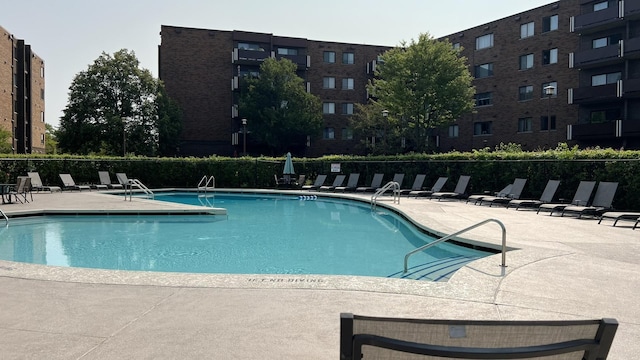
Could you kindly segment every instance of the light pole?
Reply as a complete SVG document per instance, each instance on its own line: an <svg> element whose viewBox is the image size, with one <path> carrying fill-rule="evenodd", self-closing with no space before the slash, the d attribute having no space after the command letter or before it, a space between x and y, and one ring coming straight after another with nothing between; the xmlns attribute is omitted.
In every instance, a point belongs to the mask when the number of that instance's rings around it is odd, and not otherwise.
<svg viewBox="0 0 640 360"><path fill-rule="evenodd" d="M544 92L548 99L547 118L547 129L548 137L547 141L549 146L550 149L551 147L551 141L550 137L551 137L550 133L551 127L550 106L551 97L555 94L555 87L551 85L547 85L549 86L544 87Z"/></svg>
<svg viewBox="0 0 640 360"><path fill-rule="evenodd" d="M126 128L125 117L121 117L122 122L123 126L123 157L126 157Z"/></svg>
<svg viewBox="0 0 640 360"><path fill-rule="evenodd" d="M388 133L387 134L388 128L388 119L389 111L385 109L383 110L382 111L382 115L384 119L384 147L383 151L388 151L387 147L388 145L388 137L387 139Z"/></svg>
<svg viewBox="0 0 640 360"><path fill-rule="evenodd" d="M247 154L246 150L246 146L247 140L246 142L247 130L247 119L245 118L242 119L243 131L243 156L246 156Z"/></svg>

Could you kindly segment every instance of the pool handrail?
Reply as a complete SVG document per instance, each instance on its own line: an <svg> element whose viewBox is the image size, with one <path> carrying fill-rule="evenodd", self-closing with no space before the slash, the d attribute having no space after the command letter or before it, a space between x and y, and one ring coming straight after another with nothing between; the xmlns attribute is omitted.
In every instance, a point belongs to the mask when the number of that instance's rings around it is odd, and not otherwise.
<svg viewBox="0 0 640 360"><path fill-rule="evenodd" d="M392 189L393 193L393 204L400 204L400 184L394 181L390 181L382 187L375 192L371 197L371 208L374 209L376 208L378 197L383 194L387 191Z"/></svg>
<svg viewBox="0 0 640 360"><path fill-rule="evenodd" d="M503 223L499 220L490 218L468 227L461 230L452 234L445 236L411 251L405 255L404 260L404 268L403 273L407 273L408 269L408 260L410 256L416 253L436 245L442 242L449 240L455 236L471 230L478 227L490 222L495 222L501 227L502 231L502 261L501 266L506 268L506 229Z"/></svg>
<svg viewBox="0 0 640 360"><path fill-rule="evenodd" d="M215 189L215 178L212 174L211 176L204 175L198 184L197 188L198 192L204 191L202 192L206 193L208 189Z"/></svg>
<svg viewBox="0 0 640 360"><path fill-rule="evenodd" d="M127 187L129 191L129 201L133 200L132 199L133 189L134 184L136 186L149 197L154 200L154 193L138 179L128 179L127 185L126 183L125 186L124 192L125 196L125 202L127 198Z"/></svg>
<svg viewBox="0 0 640 360"><path fill-rule="evenodd" d="M10 225L9 224L9 220L7 216L2 209L0 209L0 213L4 218L6 222L6 226Z"/></svg>

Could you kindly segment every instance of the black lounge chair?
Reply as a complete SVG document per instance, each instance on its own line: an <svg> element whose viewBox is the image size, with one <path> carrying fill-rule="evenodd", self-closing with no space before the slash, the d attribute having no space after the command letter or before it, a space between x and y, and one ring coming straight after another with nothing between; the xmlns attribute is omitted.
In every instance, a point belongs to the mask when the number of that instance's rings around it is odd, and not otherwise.
<svg viewBox="0 0 640 360"><path fill-rule="evenodd" d="M32 190L35 190L36 192L43 191L47 191L52 192L56 191L61 191L61 188L58 186L54 186L44 185L38 172L28 172L27 175L31 178L31 182Z"/></svg>
<svg viewBox="0 0 640 360"><path fill-rule="evenodd" d="M596 183L595 181L581 181L571 202L572 203L550 203L542 204L538 207L537 214L542 210L549 211L550 217L556 211L561 211L567 206L571 205L584 206L588 204L592 193Z"/></svg>
<svg viewBox="0 0 640 360"><path fill-rule="evenodd" d="M322 186L317 190L322 191L334 191L338 186L342 186L346 177L346 175L337 175L334 180L333 184L331 185L326 185Z"/></svg>
<svg viewBox="0 0 640 360"><path fill-rule="evenodd" d="M410 194L411 191L415 191L422 190L423 185L426 177L426 174L417 174L414 180L414 182L411 188L412 189L401 189L400 191L400 195L406 195Z"/></svg>
<svg viewBox="0 0 640 360"><path fill-rule="evenodd" d="M316 190L323 186L324 182L326 181L327 175L323 174L319 174L312 185L303 185L302 188L304 190Z"/></svg>
<svg viewBox="0 0 640 360"><path fill-rule="evenodd" d="M444 320L366 317L342 312L340 322L340 360L389 359L400 360L422 358L416 355L424 355L425 359L443 358L472 359L514 359L537 358L603 360L607 358L619 323L614 319L609 318L590 320L518 321Z"/></svg>
<svg viewBox="0 0 640 360"><path fill-rule="evenodd" d="M343 192L350 191L355 191L357 187L359 179L360 174L358 173L351 173L349 176L346 186L338 186L333 190L335 191L339 191Z"/></svg>
<svg viewBox="0 0 640 360"><path fill-rule="evenodd" d="M433 193L441 191L448 179L448 177L439 177L434 184L430 190L416 190L409 192L408 196L422 197L431 196Z"/></svg>
<svg viewBox="0 0 640 360"><path fill-rule="evenodd" d="M611 219L614 221L612 226L616 226L617 222L620 220L636 221L632 228L635 229L640 221L640 212L608 211L601 214L598 223L599 225L603 219Z"/></svg>
<svg viewBox="0 0 640 360"><path fill-rule="evenodd" d="M90 190L92 186L88 185L77 185L71 175L67 173L60 173L59 176L62 182L63 186L63 190L80 190L78 191L86 190Z"/></svg>
<svg viewBox="0 0 640 360"><path fill-rule="evenodd" d="M98 171L99 178L100 182L100 186L101 185L109 189L123 189L123 185L119 183L112 183L109 172L107 171Z"/></svg>
<svg viewBox="0 0 640 360"><path fill-rule="evenodd" d="M479 205L483 205L485 203L489 203L490 207L494 204L506 204L514 199L519 199L526 183L528 179L516 178L513 183L509 191L504 194L501 194L497 196L488 196L484 197L479 201Z"/></svg>
<svg viewBox="0 0 640 360"><path fill-rule="evenodd" d="M572 205L564 207L560 216L571 213L577 214L579 219L584 215L588 214L599 217L599 215L612 207L612 203L618 186L618 182L600 182L594 196L594 199L590 206L586 206Z"/></svg>
<svg viewBox="0 0 640 360"><path fill-rule="evenodd" d="M487 197L487 198L492 196L497 197L504 197L511 192L513 185L513 183L507 185L501 190L493 193L495 194L493 195L488 191L483 194L473 194L467 197L466 202L467 203L471 202L472 200L474 205L476 205L480 203L483 198Z"/></svg>
<svg viewBox="0 0 640 360"><path fill-rule="evenodd" d="M356 188L356 192L374 192L379 188L381 187L384 176L384 174L382 173L375 173L373 177L370 186L366 186L358 187Z"/></svg>
<svg viewBox="0 0 640 360"><path fill-rule="evenodd" d="M507 203L507 208L515 206L517 211L521 206L536 207L542 204L547 203L551 203L560 184L560 180L548 180L547 184L542 194L538 200L530 199L513 199Z"/></svg>
<svg viewBox="0 0 640 360"><path fill-rule="evenodd" d="M431 195L431 198L437 198L439 201L446 198L449 199L456 198L460 198L464 197L466 193L466 189L470 180L470 176L465 175L461 175L459 179L453 192L436 192Z"/></svg>

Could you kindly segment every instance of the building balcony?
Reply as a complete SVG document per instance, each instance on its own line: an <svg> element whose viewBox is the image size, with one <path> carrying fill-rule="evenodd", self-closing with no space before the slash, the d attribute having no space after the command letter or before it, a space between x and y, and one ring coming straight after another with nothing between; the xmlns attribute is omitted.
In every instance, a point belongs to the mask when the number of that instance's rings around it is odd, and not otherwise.
<svg viewBox="0 0 640 360"><path fill-rule="evenodd" d="M623 81L621 80L616 83L597 86L591 86L569 89L568 100L568 104L584 104L601 102L612 101L621 98L623 94L622 90L623 86Z"/></svg>
<svg viewBox="0 0 640 360"><path fill-rule="evenodd" d="M640 2L636 1L624 1L624 14L625 18L630 19L635 19L640 18Z"/></svg>
<svg viewBox="0 0 640 360"><path fill-rule="evenodd" d="M636 37L628 40L623 41L623 47L624 57L627 58L632 59L636 59L640 58L640 37Z"/></svg>
<svg viewBox="0 0 640 360"><path fill-rule="evenodd" d="M621 1L612 4L609 8L594 12L579 15L571 18L571 27L570 25L571 32L584 33L606 29L620 25L624 14L621 14L621 8L620 4L626 4L626 2Z"/></svg>
<svg viewBox="0 0 640 360"><path fill-rule="evenodd" d="M277 60L284 58L289 60L296 64L299 70L304 69L306 69L310 67L310 56L304 55L275 55L275 52L274 55Z"/></svg>
<svg viewBox="0 0 640 360"><path fill-rule="evenodd" d="M271 57L271 53L267 51L255 50L249 50L234 48L232 55L233 64L244 65L258 65L262 63L265 59Z"/></svg>
<svg viewBox="0 0 640 360"><path fill-rule="evenodd" d="M629 119L625 120L618 120L601 123L594 123L569 125L568 134L569 140L584 140L611 139L623 137L640 137L640 119Z"/></svg>
<svg viewBox="0 0 640 360"><path fill-rule="evenodd" d="M594 49L590 49L570 54L570 68L576 68L581 69L596 66L603 66L622 61L622 55L621 53L622 45L616 44L608 46Z"/></svg>

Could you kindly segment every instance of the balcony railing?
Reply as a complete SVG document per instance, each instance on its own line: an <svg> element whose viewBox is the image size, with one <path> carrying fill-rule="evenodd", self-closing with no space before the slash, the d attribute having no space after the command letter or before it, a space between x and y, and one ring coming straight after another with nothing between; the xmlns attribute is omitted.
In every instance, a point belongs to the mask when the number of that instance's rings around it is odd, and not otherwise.
<svg viewBox="0 0 640 360"><path fill-rule="evenodd" d="M624 54L625 58L640 58L640 37L637 37L624 41L623 46Z"/></svg>
<svg viewBox="0 0 640 360"><path fill-rule="evenodd" d="M617 22L620 21L624 14L620 14L620 7L618 3L614 3L609 8L594 12L576 16L572 18L572 22L571 31L576 32L582 32L586 30L603 26L608 26Z"/></svg>
<svg viewBox="0 0 640 360"><path fill-rule="evenodd" d="M277 54L279 55L275 55L276 59L286 58L287 59L291 61L298 66L298 69L305 69L309 67L310 67L310 57L306 55L283 55Z"/></svg>
<svg viewBox="0 0 640 360"><path fill-rule="evenodd" d="M609 63L616 62L621 60L621 45L617 44L600 48L592 49L576 52L573 57L573 63L571 67L579 68L583 68L596 65L601 66Z"/></svg>
<svg viewBox="0 0 640 360"><path fill-rule="evenodd" d="M573 140L614 139L612 138L627 137L640 137L640 119L626 119L624 120L616 120L602 123L588 124L578 124L570 125L570 131Z"/></svg>
<svg viewBox="0 0 640 360"><path fill-rule="evenodd" d="M271 53L267 51L239 49L235 48L232 54L233 64L243 64L254 65L262 63L265 59L270 57Z"/></svg>
<svg viewBox="0 0 640 360"><path fill-rule="evenodd" d="M622 97L622 79L616 83L597 86L590 86L571 89L569 91L569 104L580 104L593 102L608 101L614 100Z"/></svg>
<svg viewBox="0 0 640 360"><path fill-rule="evenodd" d="M624 14L625 18L636 17L640 17L640 2L636 1L624 1Z"/></svg>

